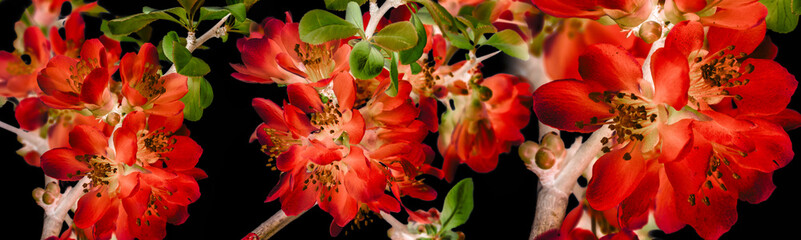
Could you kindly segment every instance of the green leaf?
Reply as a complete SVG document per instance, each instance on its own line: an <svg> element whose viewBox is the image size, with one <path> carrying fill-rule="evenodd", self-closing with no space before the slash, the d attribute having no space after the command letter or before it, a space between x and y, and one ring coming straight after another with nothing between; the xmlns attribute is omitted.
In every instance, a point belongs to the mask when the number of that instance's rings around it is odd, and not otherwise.
<svg viewBox="0 0 801 240"><path fill-rule="evenodd" d="M202 77L210 72L210 67L202 60L198 58L192 56L190 52L183 46L174 44L172 53L175 66L178 73L188 77Z"/></svg>
<svg viewBox="0 0 801 240"><path fill-rule="evenodd" d="M422 4L426 8L427 12L438 26L444 31L453 31L456 24L454 18L444 7L437 3L430 0L411 0L412 2L416 2Z"/></svg>
<svg viewBox="0 0 801 240"><path fill-rule="evenodd" d="M202 77L190 77L187 82L188 90L187 94L181 99L185 106L183 111L185 119L192 121L197 121L201 119L204 109L210 106L213 99L213 92L210 83Z"/></svg>
<svg viewBox="0 0 801 240"><path fill-rule="evenodd" d="M164 37L162 41L162 49L165 54L165 56L169 61L173 62L175 61L172 52L173 54L174 45L176 44L180 44L179 37L175 31L172 31L167 34Z"/></svg>
<svg viewBox="0 0 801 240"><path fill-rule="evenodd" d="M440 232L448 231L455 227L456 227L465 223L469 217L473 209L474 204L473 201L473 192L474 188L472 178L468 178L462 180L455 185L447 194L440 218L442 225Z"/></svg>
<svg viewBox="0 0 801 240"><path fill-rule="evenodd" d="M412 48L407 50L401 51L399 56L401 64L407 65L415 62L420 59L423 53L427 40L427 35L423 24L417 16L413 14L410 20L414 27L416 31L418 40L416 45Z"/></svg>
<svg viewBox="0 0 801 240"><path fill-rule="evenodd" d="M495 1L486 1L475 7L475 8L472 12L473 17L481 22L485 23L489 23L489 20L496 3Z"/></svg>
<svg viewBox="0 0 801 240"><path fill-rule="evenodd" d="M436 22L428 11L427 8L423 7L419 9L415 15L417 15L420 19L423 24L428 25L436 25Z"/></svg>
<svg viewBox="0 0 801 240"><path fill-rule="evenodd" d="M422 67L416 62L412 62L414 63L409 64L411 69L412 74L417 74L422 71Z"/></svg>
<svg viewBox="0 0 801 240"><path fill-rule="evenodd" d="M393 97L397 96L398 92L398 74L397 57L397 53L391 53L390 70L390 74L391 84L387 90L385 92L388 96Z"/></svg>
<svg viewBox="0 0 801 240"><path fill-rule="evenodd" d="M347 21L354 25L359 29L359 33L363 35L364 35L363 29L364 29L363 23L363 19L361 10L359 6L356 2L349 2L347 7L346 14L346 21Z"/></svg>
<svg viewBox="0 0 801 240"><path fill-rule="evenodd" d="M500 50L510 56L525 60L529 59L528 47L525 41L519 36L517 32L509 29L497 33L491 36L484 44L492 46Z"/></svg>
<svg viewBox="0 0 801 240"><path fill-rule="evenodd" d="M366 41L361 41L355 45L351 51L349 61L352 75L358 79L364 80L373 78L380 74L384 65L384 58L379 50Z"/></svg>
<svg viewBox="0 0 801 240"><path fill-rule="evenodd" d="M792 0L792 12L796 15L801 15L801 0Z"/></svg>
<svg viewBox="0 0 801 240"><path fill-rule="evenodd" d="M331 40L343 39L355 35L360 29L351 23L335 15L324 10L315 9L308 12L303 16L299 23L299 33L301 41L311 44L321 44Z"/></svg>
<svg viewBox="0 0 801 240"><path fill-rule="evenodd" d="M236 20L238 22L244 21L247 19L246 14L247 9L244 3L238 3L226 6L223 8L227 9Z"/></svg>
<svg viewBox="0 0 801 240"><path fill-rule="evenodd" d="M458 48L470 50L474 49L474 47L472 43L470 43L470 40L463 36L464 35L449 32L445 32L446 37L450 40L450 43L454 46Z"/></svg>
<svg viewBox="0 0 801 240"><path fill-rule="evenodd" d="M765 19L767 24L767 28L778 33L788 33L794 30L798 23L798 15L794 14L794 5L798 4L791 2L794 0L760 0L760 2L766 6L768 10L768 14Z"/></svg>
<svg viewBox="0 0 801 240"><path fill-rule="evenodd" d="M393 51L400 51L413 48L417 44L418 36L414 26L409 21L402 21L387 25L380 31L374 35L371 39L375 44L385 49Z"/></svg>
<svg viewBox="0 0 801 240"><path fill-rule="evenodd" d="M324 0L327 9L331 10L340 11L346 10L347 7L350 2L356 3L358 7L359 6L363 5L367 0Z"/></svg>
<svg viewBox="0 0 801 240"><path fill-rule="evenodd" d="M109 32L113 35L127 35L134 32L138 31L152 22L158 20L167 20L175 22L181 24L180 20L167 13L167 11L181 8L172 8L172 9L153 11L149 13L144 13L136 14L129 16L108 21L107 25Z"/></svg>

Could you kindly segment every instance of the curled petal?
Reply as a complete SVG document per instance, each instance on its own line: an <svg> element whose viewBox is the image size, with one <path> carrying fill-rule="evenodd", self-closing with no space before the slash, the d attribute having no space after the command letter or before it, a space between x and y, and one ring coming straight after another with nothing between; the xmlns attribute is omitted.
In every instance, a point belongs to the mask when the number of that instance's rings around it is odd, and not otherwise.
<svg viewBox="0 0 801 240"><path fill-rule="evenodd" d="M588 184L587 191L587 201L593 209L600 210L605 210L610 209L616 206L633 192L640 182L645 177L646 163L638 148L633 148L634 144L629 143L623 148L615 150L605 154L597 161L593 167L593 177ZM630 160L624 160L624 156L627 152L630 156Z"/></svg>

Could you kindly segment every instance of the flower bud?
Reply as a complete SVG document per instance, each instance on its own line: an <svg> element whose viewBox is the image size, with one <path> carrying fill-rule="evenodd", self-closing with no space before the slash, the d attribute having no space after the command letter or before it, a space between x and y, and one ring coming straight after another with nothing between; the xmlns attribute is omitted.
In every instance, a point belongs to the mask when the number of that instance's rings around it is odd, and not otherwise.
<svg viewBox="0 0 801 240"><path fill-rule="evenodd" d="M47 191L49 193L56 195L60 194L61 192L59 185L55 182L49 182L46 186L45 191Z"/></svg>
<svg viewBox="0 0 801 240"><path fill-rule="evenodd" d="M485 86L480 86L478 89L478 96L479 100L483 102L491 99L493 94L491 89Z"/></svg>
<svg viewBox="0 0 801 240"><path fill-rule="evenodd" d="M540 148L537 152L535 156L535 160L536 164L539 168L544 169L546 170L552 168L556 161L556 158L551 150L550 150L546 148Z"/></svg>
<svg viewBox="0 0 801 240"><path fill-rule="evenodd" d="M560 157L564 154L565 150L565 146L560 136L553 132L546 134L541 141L542 148L546 148L550 150L555 156Z"/></svg>
<svg viewBox="0 0 801 240"><path fill-rule="evenodd" d="M661 38L662 34L662 27L659 23L652 21L647 21L641 25L638 33L639 37L645 41L647 43L652 43Z"/></svg>
<svg viewBox="0 0 801 240"><path fill-rule="evenodd" d="M35 201L37 202L41 201L42 196L45 192L45 190L41 188L35 188L32 192L32 196Z"/></svg>
<svg viewBox="0 0 801 240"><path fill-rule="evenodd" d="M535 142L531 141L527 141L525 142L519 146L518 151L520 157L524 162L524 163L528 165L532 163L530 161L535 155L541 146Z"/></svg>
<svg viewBox="0 0 801 240"><path fill-rule="evenodd" d="M105 121L106 123L112 126L116 126L120 121L121 118L119 114L112 112L106 116Z"/></svg>
<svg viewBox="0 0 801 240"><path fill-rule="evenodd" d="M51 194L48 192L44 192L44 194L42 196L42 202L47 205L54 203L55 199L55 197Z"/></svg>

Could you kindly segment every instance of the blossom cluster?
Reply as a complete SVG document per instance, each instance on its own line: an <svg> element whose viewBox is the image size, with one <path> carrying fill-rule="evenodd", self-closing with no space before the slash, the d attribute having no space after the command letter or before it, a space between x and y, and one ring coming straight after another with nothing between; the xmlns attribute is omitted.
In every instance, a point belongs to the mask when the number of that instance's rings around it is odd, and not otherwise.
<svg viewBox="0 0 801 240"><path fill-rule="evenodd" d="M17 22L18 38L15 52L0 52L0 94L16 103L15 114L20 129L5 125L4 127L18 134L23 147L19 152L30 165L41 168L50 181L77 181L77 185L65 192L33 191L37 202L47 210L72 208L74 215L67 231L61 234L62 238L81 239L164 239L166 223L181 224L188 218L187 206L201 197L197 179L207 178L205 172L195 167L202 153L202 148L189 137L189 131L183 125L183 104L180 100L187 92L187 77L175 73L163 74L156 47L149 43L141 45L138 52L123 53L120 42L104 35L94 39L86 39L83 15L102 9L95 3L72 3L72 14L59 20L60 8L65 1L34 1L31 15ZM69 196L81 196L76 202L69 202Z"/></svg>

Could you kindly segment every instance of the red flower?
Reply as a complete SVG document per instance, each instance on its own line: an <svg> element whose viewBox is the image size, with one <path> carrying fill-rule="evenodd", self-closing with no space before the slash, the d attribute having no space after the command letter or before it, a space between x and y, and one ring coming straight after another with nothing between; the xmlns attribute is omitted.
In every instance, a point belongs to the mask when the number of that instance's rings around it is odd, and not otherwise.
<svg viewBox="0 0 801 240"><path fill-rule="evenodd" d="M109 59L104 46L99 40L93 39L85 42L81 50L81 60L63 56L57 56L52 59L38 77L38 83L45 95L41 96L41 100L50 107L58 109L71 109L78 110L87 109L97 115L102 115L110 111L113 103L111 94L108 89L108 85L112 72L108 70Z"/></svg>
<svg viewBox="0 0 801 240"><path fill-rule="evenodd" d="M449 111L443 116L438 147L440 151L445 157L443 167L446 179L452 180L456 167L460 163L466 163L476 172L489 172L496 167L499 154L509 151L511 145L522 143L524 138L520 130L528 124L530 113L531 96L529 90L529 85L522 80L514 76L505 74L500 74L481 80L473 87L470 95L462 96L456 96L455 109Z"/></svg>
<svg viewBox="0 0 801 240"><path fill-rule="evenodd" d="M633 37L627 37L627 33L622 31L620 27L616 25L612 25L604 26L596 21L592 21L581 19L568 19L563 22L563 26L557 30L558 32L546 38L543 48L543 61L546 73L552 80L569 78L576 79L580 79L578 61L579 57L590 45L604 43L621 46L623 48L629 50L635 58L646 58L651 45L646 43L639 38Z"/></svg>
<svg viewBox="0 0 801 240"><path fill-rule="evenodd" d="M79 12L73 12L66 21L64 25L64 31L66 36L62 36L54 25L50 30L50 40L53 46L53 52L57 55L62 55L74 58L79 57L80 49L85 40L84 34L85 26L84 21Z"/></svg>
<svg viewBox="0 0 801 240"><path fill-rule="evenodd" d="M258 83L276 83L284 85L296 83L311 83L332 77L335 73L345 72L349 69L348 58L350 47L345 43L337 40L318 45L312 45L300 41L298 30L298 23L292 22L291 16L287 15L287 23L273 18L268 18L263 22L264 35L257 34L251 38L242 38L237 41L237 47L241 53L244 65L240 64L230 64L237 72L232 74L233 77L245 82Z"/></svg>
<svg viewBox="0 0 801 240"><path fill-rule="evenodd" d="M549 15L561 18L587 18L596 20L603 16L607 15L618 22L620 24L633 27L638 25L650 15L652 8L652 1L644 0L607 0L575 1L543 0L532 0L533 4L539 9Z"/></svg>
<svg viewBox="0 0 801 240"><path fill-rule="evenodd" d="M158 54L156 49L151 43L146 43L140 47L139 54L131 53L126 54L122 59L120 65L120 75L122 82L122 93L126 100L123 103L123 108L129 108L133 110L140 110L150 114L154 114L169 117L174 116L182 112L184 105L180 100L188 91L187 80L185 76L175 73L162 76L159 75L160 66L158 60Z"/></svg>
<svg viewBox="0 0 801 240"><path fill-rule="evenodd" d="M767 8L762 4L755 0L730 0L716 1L694 0L668 0L664 2L665 15L671 22L676 23L680 22L684 20L698 21L706 26L713 26L741 30L748 29L764 22L767 12Z"/></svg>
<svg viewBox="0 0 801 240"><path fill-rule="evenodd" d="M74 219L75 226L84 229L96 225L104 225L113 220L105 217L111 208L121 203L122 199L127 198L137 191L140 173L136 171L131 172L129 164L113 158L115 149L108 146L108 137L96 128L78 125L70 133L70 148L55 148L41 155L41 164L45 174L60 180L76 181L85 176L90 179L90 183L84 186L87 193L79 200ZM117 154L122 153L125 149L116 149Z"/></svg>
<svg viewBox="0 0 801 240"><path fill-rule="evenodd" d="M678 24L671 31L665 43L664 49L657 52L677 52L681 57L653 59L651 63L659 68L684 68L688 65L690 87L688 92L691 106L700 110L706 110L712 108L722 108L735 102L738 107L732 111L745 114L764 116L777 114L785 109L798 84L794 76L788 73L786 69L771 59L745 58L759 46L765 36L766 26L764 22L746 30L735 30L710 26L705 38L703 27L700 23L686 21ZM707 48L703 47L704 39L708 39L709 43Z"/></svg>
<svg viewBox="0 0 801 240"><path fill-rule="evenodd" d="M45 37L39 28L35 27L30 27L25 30L23 37L24 50L19 53L11 53L0 50L0 95L10 97L23 98L32 93L36 93L40 91L36 83L36 79L39 72L50 59L50 47ZM27 56L29 63L22 59L23 54Z"/></svg>

